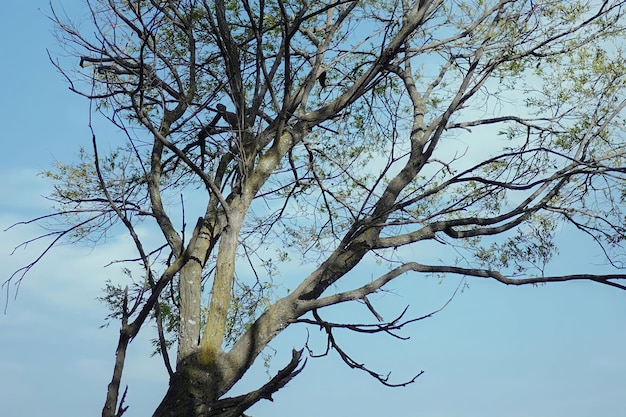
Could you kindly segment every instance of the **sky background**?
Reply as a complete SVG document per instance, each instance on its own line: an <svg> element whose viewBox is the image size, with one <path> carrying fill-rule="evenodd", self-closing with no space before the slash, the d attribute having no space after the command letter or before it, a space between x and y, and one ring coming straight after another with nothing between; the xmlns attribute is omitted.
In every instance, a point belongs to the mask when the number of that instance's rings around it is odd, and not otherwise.
<svg viewBox="0 0 626 417"><path fill-rule="evenodd" d="M605 286L581 282L517 288L475 279L438 315L410 326L403 334L412 338L404 343L387 337L359 337L340 335L345 347L359 359L399 383L422 370L426 373L406 388L386 388L364 374L347 368L333 354L323 359L309 359L303 372L275 396L275 401L261 403L248 412L255 417L427 416L540 417L626 416L623 400L626 390L626 293ZM0 301L7 312L0 315L0 414L11 417L100 415L111 374L118 331L115 322L109 328L100 328L108 311L96 300L106 279L120 277L119 267L104 267L113 259L124 258L132 249L125 239L113 236L104 247L64 246L53 249L25 278L16 297L14 285L1 288ZM49 2L38 0L4 0L0 21L0 84L0 113L2 149L0 159L0 229L49 212L49 202L43 198L50 189L50 183L37 174L58 161L75 160L80 145L89 147L88 102L70 92L64 79L49 62L45 48L60 52L47 16ZM123 382L129 385L127 417L150 416L167 388L167 377L159 357L150 357L149 333L144 331L130 347ZM417 317L439 307L451 296L460 281L456 279L437 280L408 274L390 286L393 291L380 297L389 318L410 304L410 312ZM576 236L565 230L559 236L560 254L550 272L577 273L590 270L604 270L596 248L580 245ZM0 246L1 281L38 255L42 246L36 242L10 256L13 247L42 231L28 224L2 232ZM272 370L287 364L292 348L302 348L307 336L304 327L292 327L271 344L277 351ZM268 378L260 363L236 390L253 389ZM87 13L79 0L63 2L69 15L80 19ZM339 317L355 317L358 307L336 309ZM312 333L312 341L319 350L323 349L320 336ZM114 140L115 130L101 130Z"/></svg>

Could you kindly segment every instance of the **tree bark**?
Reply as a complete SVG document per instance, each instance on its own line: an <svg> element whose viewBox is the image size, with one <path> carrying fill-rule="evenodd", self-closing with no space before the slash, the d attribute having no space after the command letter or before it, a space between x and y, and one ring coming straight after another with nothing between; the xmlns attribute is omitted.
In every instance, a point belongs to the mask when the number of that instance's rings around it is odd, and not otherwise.
<svg viewBox="0 0 626 417"><path fill-rule="evenodd" d="M165 397L153 415L153 417L238 417L243 416L245 411L260 400L265 399L272 400L272 395L283 387L292 379L300 373L306 362L301 362L303 350L292 350L292 360L269 381L258 389L243 395L227 398L218 398L207 393L206 387L216 383L216 379L211 377L219 374L219 370L215 370L218 374L204 373L198 361L193 364L193 359L184 362L181 368L170 381L170 387ZM222 358L225 364L228 358ZM221 390L213 390L217 393Z"/></svg>

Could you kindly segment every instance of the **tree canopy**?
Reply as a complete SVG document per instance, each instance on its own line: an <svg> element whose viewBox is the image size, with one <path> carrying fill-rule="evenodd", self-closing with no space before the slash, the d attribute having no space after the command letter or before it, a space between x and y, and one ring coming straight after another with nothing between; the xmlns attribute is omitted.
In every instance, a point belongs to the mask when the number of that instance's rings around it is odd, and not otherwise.
<svg viewBox="0 0 626 417"><path fill-rule="evenodd" d="M622 48L624 31L624 1L599 1L289 0L90 0L85 3L90 19L78 23L52 9L60 43L74 61L52 59L74 92L88 98L93 114L100 113L119 129L119 136L102 138L95 129L77 164L59 163L46 174L54 181L55 213L36 220L49 226L50 247L63 241L98 241L123 229L137 250L125 260L126 283L107 282L103 298L121 327L116 357L102 416L122 416L130 399L120 389L126 350L139 331L155 322L155 346L170 374L170 388L153 416L239 416L257 402L273 395L301 371L305 346L294 346L292 360L263 386L242 396L227 394L280 332L294 324L323 328L329 348L347 364L391 386L414 381L395 381L357 361L334 338L336 330L395 335L406 324L420 319L400 310L395 317L384 317L369 296L382 290L397 277L410 273L489 279L512 285L584 280L623 289L626 182L624 124L626 69ZM569 275L551 275L547 266L558 250L554 239L564 226L600 247L614 273L600 274L592 269ZM352 302L363 303L370 312L357 324L326 319L325 307ZM384 270L378 277L354 273L355 266L376 261ZM9 278L20 281L39 258Z"/></svg>

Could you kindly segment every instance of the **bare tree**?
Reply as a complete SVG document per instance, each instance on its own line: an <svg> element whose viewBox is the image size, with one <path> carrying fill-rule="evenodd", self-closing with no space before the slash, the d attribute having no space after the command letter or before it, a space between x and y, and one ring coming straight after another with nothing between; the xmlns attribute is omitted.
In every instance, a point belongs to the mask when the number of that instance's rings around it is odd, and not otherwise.
<svg viewBox="0 0 626 417"><path fill-rule="evenodd" d="M152 319L157 324L156 345L171 376L170 387L153 416L239 416L261 399L268 399L301 371L304 345L295 348L291 361L266 384L243 396L225 396L277 334L295 323L323 328L330 348L349 366L362 370L387 385L402 384L357 362L335 339L336 329L391 334L413 320L402 312L386 321L368 297L404 273L445 274L491 279L514 285L577 280L588 280L622 289L625 183L623 117L626 66L618 42L624 35L624 1L489 0L485 1L401 0L242 0L87 0L91 21L78 25L52 11L61 43L76 60L71 68L52 59L74 90L122 131L112 152L103 155L94 129L91 149L77 165L60 165L48 174L57 182L54 195L58 211L38 222L60 217L68 223L44 236L53 240L95 238L123 226L138 250L127 262L141 265L142 277L123 286L108 282L104 298L122 324L113 372L102 416L121 416L127 407L120 387L127 346ZM547 276L543 269L557 250L553 238L562 224L571 225L602 249L616 273ZM325 306L362 301L373 314L373 323L339 323L322 318ZM366 277L352 289L338 290L336 284L361 263L374 259L388 268L380 277ZM290 292L272 291L274 277L289 260L302 262L297 285ZM424 248L429 244L442 249L439 263L407 256L404 247ZM158 229L161 241L145 241L137 230L137 224ZM38 259L10 277L19 281ZM235 272L248 263L254 272L250 276ZM173 343L178 347L174 360L168 354Z"/></svg>

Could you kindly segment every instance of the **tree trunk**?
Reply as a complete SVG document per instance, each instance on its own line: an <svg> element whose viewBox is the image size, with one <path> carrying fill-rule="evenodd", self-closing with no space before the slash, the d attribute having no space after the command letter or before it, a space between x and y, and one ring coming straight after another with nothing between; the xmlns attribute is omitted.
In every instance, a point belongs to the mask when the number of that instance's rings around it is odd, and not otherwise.
<svg viewBox="0 0 626 417"><path fill-rule="evenodd" d="M244 412L258 401L264 399L272 400L272 395L283 387L292 379L300 373L306 361L301 364L303 350L292 350L292 360L263 386L246 394L235 397L223 398L217 398L228 390L238 378L229 377L222 374L228 368L208 370L199 359L199 353L179 363L179 369L171 379L169 389L161 403L152 417L237 417L244 416ZM222 356L220 364L228 363L228 357Z"/></svg>
<svg viewBox="0 0 626 417"><path fill-rule="evenodd" d="M217 385L220 378L215 378L215 372L211 373L197 362L197 354L189 357L178 363L178 368L170 380L170 385L168 390L161 403L156 410L152 417L193 417L226 416L230 415L219 412L216 413L216 399L212 393L219 392Z"/></svg>

